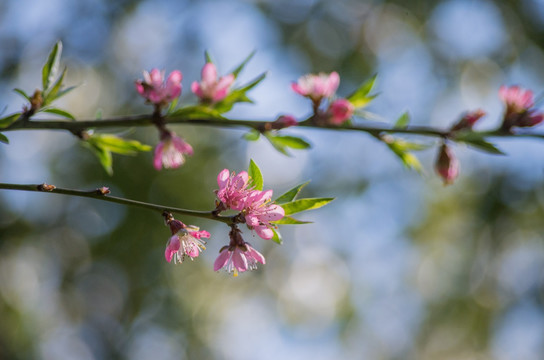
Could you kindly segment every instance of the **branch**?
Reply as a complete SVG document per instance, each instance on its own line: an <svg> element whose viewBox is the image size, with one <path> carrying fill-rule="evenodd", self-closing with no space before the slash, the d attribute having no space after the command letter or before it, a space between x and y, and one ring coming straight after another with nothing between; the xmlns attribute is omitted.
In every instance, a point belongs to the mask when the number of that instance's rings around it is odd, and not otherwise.
<svg viewBox="0 0 544 360"><path fill-rule="evenodd" d="M73 121L36 119L24 121L17 121L6 128L0 130L1 132L21 130L64 130L76 134L89 129L124 127L142 127L155 125L153 115L133 115L135 116L114 117L109 119ZM310 118L301 122L296 126L301 127L341 131L363 131L375 136L381 133L390 133L416 135L446 138L450 135L449 131L432 127L420 126L411 126L400 128L396 128L392 126L362 125L341 126L322 124L316 125ZM272 121L243 120L239 119L195 118L173 117L166 116L163 121L167 124L186 124L229 128L230 127L244 127L258 130L262 132L270 128ZM518 133L508 132L499 129L490 131L474 132L485 137L521 137L544 138L544 134L538 133Z"/></svg>
<svg viewBox="0 0 544 360"><path fill-rule="evenodd" d="M110 202L126 205L130 205L142 208L154 210L160 212L161 214L165 211L173 213L218 221L228 224L234 223L234 217L217 215L214 211L197 211L171 207L139 201L117 197L107 195L108 190L98 189L87 191L58 188L53 185L43 184L16 184L0 183L0 189L25 191L38 192L44 192L82 197L90 198Z"/></svg>

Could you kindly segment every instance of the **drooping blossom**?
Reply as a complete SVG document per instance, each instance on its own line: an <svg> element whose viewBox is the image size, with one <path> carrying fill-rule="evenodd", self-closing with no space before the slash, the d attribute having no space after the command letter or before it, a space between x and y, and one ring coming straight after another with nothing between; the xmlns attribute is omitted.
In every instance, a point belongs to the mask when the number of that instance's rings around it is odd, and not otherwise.
<svg viewBox="0 0 544 360"><path fill-rule="evenodd" d="M219 189L217 192L217 197L225 207L223 210L229 209L241 211L245 205L245 201L250 192L249 185L249 176L247 172L243 171L237 174L231 173L228 169L224 169L219 174L217 178Z"/></svg>
<svg viewBox="0 0 544 360"><path fill-rule="evenodd" d="M234 83L235 77L232 73L218 79L216 66L212 63L206 63L203 68L201 73L202 79L200 83L196 81L192 83L191 88L192 92L196 94L203 102L213 103L218 102L225 98L228 95L230 86Z"/></svg>
<svg viewBox="0 0 544 360"><path fill-rule="evenodd" d="M324 98L328 98L335 94L340 82L339 76L337 72L333 72L329 74L321 73L317 74L308 74L300 77L296 83L292 83L291 87L296 93L309 98L315 103L319 103Z"/></svg>
<svg viewBox="0 0 544 360"><path fill-rule="evenodd" d="M533 92L522 88L518 86L501 86L499 90L499 98L506 104L506 109L503 121L502 128L504 130L510 130L513 126L520 127L528 127L536 125L544 120L544 115L536 110L531 108L534 106Z"/></svg>
<svg viewBox="0 0 544 360"><path fill-rule="evenodd" d="M232 273L236 276L240 273L249 270L253 270L257 269L257 263L265 264L265 259L263 255L252 247L250 244L244 241L238 228L233 227L229 234L230 238L230 242L228 246L224 246L220 251L219 255L214 262L214 272L224 268L227 272Z"/></svg>
<svg viewBox="0 0 544 360"><path fill-rule="evenodd" d="M164 130L166 131L161 131L161 140L155 149L154 156L154 167L159 171L163 167L167 169L172 168L176 168L182 165L185 161L184 155L193 155L193 150L190 144L186 143L183 139L179 137L173 132Z"/></svg>
<svg viewBox="0 0 544 360"><path fill-rule="evenodd" d="M331 103L327 112L329 116L328 122L335 125L340 125L344 123L351 118L353 114L355 109L352 103L346 99L337 99Z"/></svg>
<svg viewBox="0 0 544 360"><path fill-rule="evenodd" d="M435 169L438 175L443 179L444 185L452 184L454 180L458 177L459 173L459 162L449 147L445 144L443 144L440 149L438 155L435 165Z"/></svg>
<svg viewBox="0 0 544 360"><path fill-rule="evenodd" d="M255 231L257 235L266 240L271 239L274 235L273 226L270 222L282 219L285 215L284 209L280 206L271 202L271 199L273 192L272 190L262 191L255 190L248 195L245 201L243 212L247 226Z"/></svg>
<svg viewBox="0 0 544 360"><path fill-rule="evenodd" d="M186 256L192 259L199 256L200 252L206 249L205 244L207 243L201 238L209 238L210 236L209 232L202 230L195 226L191 225L187 226L180 221L172 219L168 221L172 234L166 245L165 254L166 261L171 262L173 258L175 263L182 263Z"/></svg>
<svg viewBox="0 0 544 360"><path fill-rule="evenodd" d="M172 71L165 82L164 79L165 72L155 68L150 71L152 72L143 71L144 80L137 80L135 83L136 89L140 95L153 104L159 107L166 105L181 95L182 88L181 82L182 80L182 74L179 70Z"/></svg>
<svg viewBox="0 0 544 360"><path fill-rule="evenodd" d="M470 130L471 130L476 122L481 118L486 115L485 111L478 109L479 110L472 111L465 114L457 123L452 126L451 131Z"/></svg>
<svg viewBox="0 0 544 360"><path fill-rule="evenodd" d="M294 116L290 115L280 115L275 121L271 123L271 129L274 130L278 130L289 127L294 126L296 126L298 123Z"/></svg>

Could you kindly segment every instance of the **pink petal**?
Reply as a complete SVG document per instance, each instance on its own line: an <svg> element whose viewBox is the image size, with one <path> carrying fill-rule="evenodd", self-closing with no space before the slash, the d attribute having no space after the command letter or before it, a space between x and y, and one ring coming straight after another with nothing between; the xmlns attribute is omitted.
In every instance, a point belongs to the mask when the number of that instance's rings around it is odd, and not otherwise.
<svg viewBox="0 0 544 360"><path fill-rule="evenodd" d="M144 94L145 90L143 85L141 81L139 80L135 82L135 86L137 91L140 95L144 96Z"/></svg>
<svg viewBox="0 0 544 360"><path fill-rule="evenodd" d="M164 78L164 75L162 71L160 71L156 68L155 68L151 70L150 75L150 85L155 86L153 87L158 87L163 84L162 83Z"/></svg>
<svg viewBox="0 0 544 360"><path fill-rule="evenodd" d="M285 212L283 208L281 206L277 205L273 204L275 205L271 205L267 208L266 213L265 213L260 216L261 220L268 221L276 221L281 219L285 216Z"/></svg>
<svg viewBox="0 0 544 360"><path fill-rule="evenodd" d="M203 83L211 85L215 83L217 79L217 71L215 65L212 63L206 63L203 68L202 71L202 81Z"/></svg>
<svg viewBox="0 0 544 360"><path fill-rule="evenodd" d="M329 76L328 80L327 93L326 97L329 97L333 95L336 91L338 87L340 82L340 78L338 73L336 72L332 72Z"/></svg>
<svg viewBox="0 0 544 360"><path fill-rule="evenodd" d="M219 255L214 262L214 271L217 271L223 268L227 263L229 259L231 252L226 249L219 254Z"/></svg>
<svg viewBox="0 0 544 360"><path fill-rule="evenodd" d="M263 255L259 252L250 246L246 246L248 247L248 252L249 252L251 257L255 258L254 259L262 264L265 264L265 259Z"/></svg>
<svg viewBox="0 0 544 360"><path fill-rule="evenodd" d="M165 257L167 262L171 262L173 255L178 251L180 247L180 244L179 237L176 235L170 238L167 244L165 251Z"/></svg>
<svg viewBox="0 0 544 360"><path fill-rule="evenodd" d="M304 96L308 94L306 92L298 83L292 83L291 86L292 90L299 94Z"/></svg>
<svg viewBox="0 0 544 360"><path fill-rule="evenodd" d="M182 139L175 135L172 139L173 144L176 149L180 152L184 154L193 155L193 150L190 144L187 143Z"/></svg>
<svg viewBox="0 0 544 360"><path fill-rule="evenodd" d="M217 180L219 188L222 189L227 185L230 175L230 171L227 169L223 169L218 175Z"/></svg>
<svg viewBox="0 0 544 360"><path fill-rule="evenodd" d="M203 93L201 89L200 84L196 81L194 81L191 86L191 91L200 98L204 97L203 96Z"/></svg>
<svg viewBox="0 0 544 360"><path fill-rule="evenodd" d="M154 166L156 169L157 170L161 170L162 166L162 158L164 146L164 142L161 141L156 147L155 149L154 156Z"/></svg>
<svg viewBox="0 0 544 360"><path fill-rule="evenodd" d="M190 235L198 239L205 238L210 238L210 233L207 231L204 230L200 231L189 231Z"/></svg>
<svg viewBox="0 0 544 360"><path fill-rule="evenodd" d="M261 226L255 227L254 228L255 232L256 230L257 235L266 240L267 240L271 239L274 235L274 234L273 230L269 228L264 225Z"/></svg>
<svg viewBox="0 0 544 360"><path fill-rule="evenodd" d="M232 258L232 259L234 266L239 272L243 272L247 270L248 266L247 260L245 256L239 248L235 248Z"/></svg>

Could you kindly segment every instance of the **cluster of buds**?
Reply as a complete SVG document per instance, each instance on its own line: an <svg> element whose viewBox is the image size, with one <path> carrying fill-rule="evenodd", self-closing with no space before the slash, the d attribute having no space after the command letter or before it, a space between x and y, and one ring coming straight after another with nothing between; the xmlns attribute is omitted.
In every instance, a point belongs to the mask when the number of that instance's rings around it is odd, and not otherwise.
<svg viewBox="0 0 544 360"><path fill-rule="evenodd" d="M292 90L301 95L312 100L315 118L324 122L325 124L340 125L346 122L353 116L354 110L353 104L346 99L341 99L331 100L335 94L340 82L340 78L337 72L333 72L329 74L322 73L316 74L308 74L299 78L297 82L291 85ZM330 99L329 104L325 111L320 111L319 108L324 98Z"/></svg>

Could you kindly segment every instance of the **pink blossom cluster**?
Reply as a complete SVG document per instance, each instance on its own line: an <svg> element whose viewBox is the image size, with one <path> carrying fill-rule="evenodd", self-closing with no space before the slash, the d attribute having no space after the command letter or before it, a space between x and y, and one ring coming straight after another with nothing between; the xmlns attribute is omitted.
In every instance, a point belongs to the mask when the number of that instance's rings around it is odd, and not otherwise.
<svg viewBox="0 0 544 360"><path fill-rule="evenodd" d="M544 120L544 115L533 108L534 105L533 92L522 88L518 86L502 86L499 90L499 98L505 103L506 107L502 128L505 130L509 130L513 127L530 127L538 124Z"/></svg>
<svg viewBox="0 0 544 360"><path fill-rule="evenodd" d="M329 74L322 73L316 74L308 74L300 77L296 83L292 83L291 87L293 91L312 100L315 114L323 116L328 124L341 125L350 119L353 115L355 109L352 103L346 99L342 99L330 100L328 107L324 112L319 112L319 107L323 99L327 98L331 99L335 94L340 82L340 78L337 72L333 72Z"/></svg>
<svg viewBox="0 0 544 360"><path fill-rule="evenodd" d="M217 180L219 188L217 191L217 196L221 203L220 204L221 209L230 209L240 211L248 227L256 232L262 238L266 240L270 239L274 236L271 221L279 220L284 217L285 213L283 208L270 200L274 191L270 190L263 191L252 189L249 183L249 176L247 172L243 171L238 174L232 173L226 168L219 173Z"/></svg>
<svg viewBox="0 0 544 360"><path fill-rule="evenodd" d="M171 262L173 258L175 263L182 263L186 256L193 260L194 258L199 256L200 252L206 249L205 244L207 243L202 238L210 238L210 233L195 226L191 225L188 226L178 220L172 219L168 219L167 222L171 230L172 235L166 244L165 255L166 261Z"/></svg>

